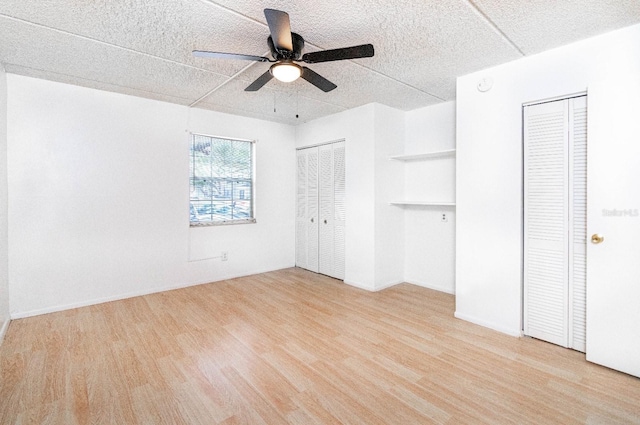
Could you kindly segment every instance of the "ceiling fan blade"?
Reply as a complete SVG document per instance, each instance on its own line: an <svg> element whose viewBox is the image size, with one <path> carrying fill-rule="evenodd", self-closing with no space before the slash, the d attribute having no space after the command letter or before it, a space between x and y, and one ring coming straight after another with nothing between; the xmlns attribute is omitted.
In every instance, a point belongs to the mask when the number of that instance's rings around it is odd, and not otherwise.
<svg viewBox="0 0 640 425"><path fill-rule="evenodd" d="M293 45L291 33L289 15L285 12L273 9L264 9L264 13L269 27L272 39L277 50L282 50L293 51Z"/></svg>
<svg viewBox="0 0 640 425"><path fill-rule="evenodd" d="M266 72L259 77L244 90L247 91L256 91L263 87L264 85L270 81L273 77L270 71L268 69Z"/></svg>
<svg viewBox="0 0 640 425"><path fill-rule="evenodd" d="M302 56L302 61L308 63L315 63L359 58L372 57L374 56L374 48L372 44L367 44L356 46L307 53Z"/></svg>
<svg viewBox="0 0 640 425"><path fill-rule="evenodd" d="M301 77L323 91L328 92L338 87L333 83L328 80L317 73L306 67L302 67L303 71Z"/></svg>
<svg viewBox="0 0 640 425"><path fill-rule="evenodd" d="M269 62L270 60L266 57L250 55L238 54L217 52L203 51L195 50L192 52L195 57L209 58L226 59L235 59L255 61L262 62Z"/></svg>

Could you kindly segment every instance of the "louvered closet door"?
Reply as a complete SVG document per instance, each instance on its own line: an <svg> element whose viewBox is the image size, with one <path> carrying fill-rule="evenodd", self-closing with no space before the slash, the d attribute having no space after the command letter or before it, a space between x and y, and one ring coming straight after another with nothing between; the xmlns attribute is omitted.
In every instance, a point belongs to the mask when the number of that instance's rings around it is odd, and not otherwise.
<svg viewBox="0 0 640 425"><path fill-rule="evenodd" d="M587 197L587 96L568 99L569 115L569 172L570 180L569 203L570 232L569 257L569 347L582 352L586 351L586 233L587 223L586 219Z"/></svg>
<svg viewBox="0 0 640 425"><path fill-rule="evenodd" d="M568 204L567 194L569 190L568 173L568 133L567 102L560 101L526 107L524 112L525 128L525 186L524 190L525 206L524 229L525 233L524 254L524 331L527 335L567 347L568 343Z"/></svg>
<svg viewBox="0 0 640 425"><path fill-rule="evenodd" d="M318 251L319 237L319 215L318 206L319 202L318 173L318 161L319 159L318 148L312 148L308 150L307 191L307 203L308 207L307 216L308 253L307 264L307 269L317 273L319 270L319 255Z"/></svg>
<svg viewBox="0 0 640 425"><path fill-rule="evenodd" d="M296 266L304 268L307 268L308 252L308 234L307 226L308 220L307 185L307 152L301 150L297 152L297 186L296 209Z"/></svg>
<svg viewBox="0 0 640 425"><path fill-rule="evenodd" d="M345 273L345 220L346 216L345 195L345 142L333 143L333 161L334 183L334 267L333 276L344 281Z"/></svg>
<svg viewBox="0 0 640 425"><path fill-rule="evenodd" d="M585 351L586 309L586 132L586 96L525 107L525 186L524 190L525 206L524 229L524 331L527 335L581 351Z"/></svg>
<svg viewBox="0 0 640 425"><path fill-rule="evenodd" d="M321 146L299 150L297 154L297 198L296 233L296 266L331 276L343 280L345 273L345 147L344 141Z"/></svg>
<svg viewBox="0 0 640 425"><path fill-rule="evenodd" d="M334 225L335 221L334 216L334 180L333 157L333 145L324 145L319 147L319 215L320 219L319 230L319 272L328 275L333 276L334 272Z"/></svg>
<svg viewBox="0 0 640 425"><path fill-rule="evenodd" d="M299 150L297 154L297 204L296 227L296 266L304 268L318 273L318 169L318 148L308 148L310 149Z"/></svg>

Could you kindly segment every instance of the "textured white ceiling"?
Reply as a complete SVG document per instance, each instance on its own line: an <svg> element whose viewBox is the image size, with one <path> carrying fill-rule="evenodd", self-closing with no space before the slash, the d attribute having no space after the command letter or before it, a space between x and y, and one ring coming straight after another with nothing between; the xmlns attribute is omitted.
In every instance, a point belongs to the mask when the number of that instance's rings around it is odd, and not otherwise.
<svg viewBox="0 0 640 425"><path fill-rule="evenodd" d="M455 98L455 78L461 75L601 33L640 22L640 1L636 0L510 0L326 0L322 2L271 0L183 0L161 1L135 0L1 0L0 5L0 60L8 72L286 123L294 124L372 102L408 110ZM372 43L376 52L373 58L307 65L339 86L331 92L325 93L302 80L287 84L273 80L257 92L245 92L244 88L267 69L270 64L228 60L194 58L190 52L195 49L262 55L268 54L266 39L269 33L263 13L264 7L284 10L290 14L292 30L305 38L309 51Z"/></svg>

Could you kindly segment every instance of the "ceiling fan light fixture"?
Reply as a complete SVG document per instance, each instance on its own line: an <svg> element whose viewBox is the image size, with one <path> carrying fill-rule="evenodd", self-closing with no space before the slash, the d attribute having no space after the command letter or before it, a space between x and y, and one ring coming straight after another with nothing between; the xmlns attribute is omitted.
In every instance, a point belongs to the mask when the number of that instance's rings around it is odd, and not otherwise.
<svg viewBox="0 0 640 425"><path fill-rule="evenodd" d="M290 61L282 61L275 64L271 66L270 71L273 76L278 80L282 82L292 82L298 79L302 74L302 68L296 64Z"/></svg>

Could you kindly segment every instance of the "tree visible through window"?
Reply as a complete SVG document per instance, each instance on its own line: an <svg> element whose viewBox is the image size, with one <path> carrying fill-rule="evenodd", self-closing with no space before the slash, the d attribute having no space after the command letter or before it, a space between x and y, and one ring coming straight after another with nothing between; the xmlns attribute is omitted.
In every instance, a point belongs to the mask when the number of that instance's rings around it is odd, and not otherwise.
<svg viewBox="0 0 640 425"><path fill-rule="evenodd" d="M190 150L190 225L227 224L255 222L253 207L253 141L248 141L220 138L194 134L192 138Z"/></svg>

